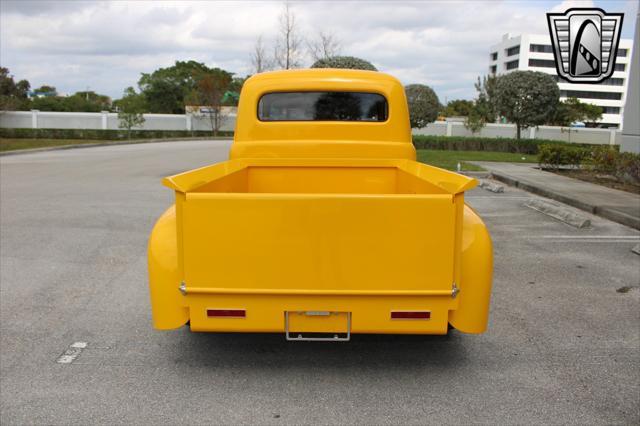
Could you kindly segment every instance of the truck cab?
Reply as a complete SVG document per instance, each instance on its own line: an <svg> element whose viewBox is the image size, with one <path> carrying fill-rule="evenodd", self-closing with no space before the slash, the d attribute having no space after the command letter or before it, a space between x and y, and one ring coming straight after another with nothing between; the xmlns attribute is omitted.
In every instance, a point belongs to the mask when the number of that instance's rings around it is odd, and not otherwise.
<svg viewBox="0 0 640 426"><path fill-rule="evenodd" d="M318 69L261 73L246 80L240 98L230 160L165 178L162 183L175 192L176 202L159 218L149 240L149 282L154 326L159 329L175 329L189 323L192 331L215 332L281 332L290 340L347 340L355 333L446 334L451 327L467 333L482 333L487 325L492 274L491 240L483 221L464 203L464 192L476 186L475 179L416 162L404 89L398 80L384 73L354 70Z"/></svg>

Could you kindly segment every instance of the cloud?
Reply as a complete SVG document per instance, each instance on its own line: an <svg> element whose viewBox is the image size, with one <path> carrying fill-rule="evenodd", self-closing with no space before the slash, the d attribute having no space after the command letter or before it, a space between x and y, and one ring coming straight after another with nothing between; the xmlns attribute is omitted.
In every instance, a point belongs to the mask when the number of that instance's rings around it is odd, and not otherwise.
<svg viewBox="0 0 640 426"><path fill-rule="evenodd" d="M243 75L250 73L250 55L256 38L261 35L269 45L273 44L282 3L265 1L245 2L122 1L118 2L40 1L4 1L0 2L0 64L9 68L17 78L27 78L35 86L50 84L70 93L87 88L118 98L126 86L135 86L141 72L149 72L181 60L193 59ZM383 71L396 75L405 83L424 83L433 86L441 99L471 98L475 95L473 86L476 76L487 73L489 46L499 41L503 33L543 33L547 32L545 14L552 9L562 10L577 5L575 1L516 2L512 1L424 2L414 1L328 2L291 2L301 36L314 38L320 30L332 33L341 41L342 53L367 59ZM634 10L631 2L619 2L619 9ZM305 65L311 64L310 58L305 58Z"/></svg>

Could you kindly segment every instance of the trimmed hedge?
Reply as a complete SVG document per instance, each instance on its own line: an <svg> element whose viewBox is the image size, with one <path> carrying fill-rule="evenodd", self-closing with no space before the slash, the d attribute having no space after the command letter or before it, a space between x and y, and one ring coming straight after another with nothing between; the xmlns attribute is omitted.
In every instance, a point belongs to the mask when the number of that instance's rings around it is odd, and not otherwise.
<svg viewBox="0 0 640 426"><path fill-rule="evenodd" d="M602 173L613 176L619 181L636 184L640 184L640 154L625 152L619 152L619 147L603 146L576 147L571 145L545 144L540 147L538 159L541 167L556 170L563 166L590 171L594 173Z"/></svg>
<svg viewBox="0 0 640 426"><path fill-rule="evenodd" d="M448 136L413 135L413 143L416 149L468 151L506 152L533 155L538 153L540 145L547 144L557 144L568 145L564 142L555 140L531 139L492 138L472 137ZM572 144L572 146L585 146L581 144Z"/></svg>
<svg viewBox="0 0 640 426"><path fill-rule="evenodd" d="M74 129L38 129L16 128L0 128L0 137L18 139L76 139L99 140L124 140L129 139L129 133L125 130ZM130 139L153 139L191 137L212 137L211 131L149 130L131 130ZM233 131L219 131L217 136L228 137L233 136Z"/></svg>
<svg viewBox="0 0 640 426"><path fill-rule="evenodd" d="M582 163L592 155L592 150L588 148L578 147L569 145L551 144L542 144L539 149L538 161L540 166L544 168L548 168L556 170L562 166L568 166L577 169L582 165Z"/></svg>

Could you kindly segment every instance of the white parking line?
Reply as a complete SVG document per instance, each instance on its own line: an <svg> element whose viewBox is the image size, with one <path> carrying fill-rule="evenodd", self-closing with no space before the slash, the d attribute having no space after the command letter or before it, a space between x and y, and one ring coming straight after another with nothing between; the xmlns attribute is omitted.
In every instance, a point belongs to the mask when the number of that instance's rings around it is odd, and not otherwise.
<svg viewBox="0 0 640 426"><path fill-rule="evenodd" d="M640 242L640 235L629 236L621 235L607 235L603 236L599 235L590 236L586 235L561 235L557 236L551 235L545 235L541 236L527 236L523 238L532 239L571 239L575 240L590 239L600 239L605 240L609 239L626 240L632 240L630 241L639 240Z"/></svg>
<svg viewBox="0 0 640 426"><path fill-rule="evenodd" d="M87 342L75 342L69 346L65 352L58 358L56 362L62 364L69 364L73 362L87 346Z"/></svg>
<svg viewBox="0 0 640 426"><path fill-rule="evenodd" d="M579 243L577 242L586 243L629 243L635 243L640 242L640 236L623 236L625 235L617 236L576 236L562 235L558 236L548 235L542 236L524 236L523 239L528 240L542 240L552 242Z"/></svg>

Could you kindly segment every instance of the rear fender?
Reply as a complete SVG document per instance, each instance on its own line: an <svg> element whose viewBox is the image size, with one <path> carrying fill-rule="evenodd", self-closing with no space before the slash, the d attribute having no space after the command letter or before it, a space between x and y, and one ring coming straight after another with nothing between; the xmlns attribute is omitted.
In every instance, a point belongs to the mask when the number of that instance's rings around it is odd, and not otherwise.
<svg viewBox="0 0 640 426"><path fill-rule="evenodd" d="M150 293L154 328L159 329L176 329L186 324L189 319L189 310L179 289L180 283L177 254L176 214L174 205L166 211L157 221L151 234L148 247L148 261Z"/></svg>
<svg viewBox="0 0 640 426"><path fill-rule="evenodd" d="M458 285L460 292L458 296L459 300L458 309L449 312L449 323L459 331L467 333L481 333L486 330L488 321L493 265L492 243L487 228L478 215L469 207L465 205L464 210L462 252L462 267L460 283Z"/></svg>

